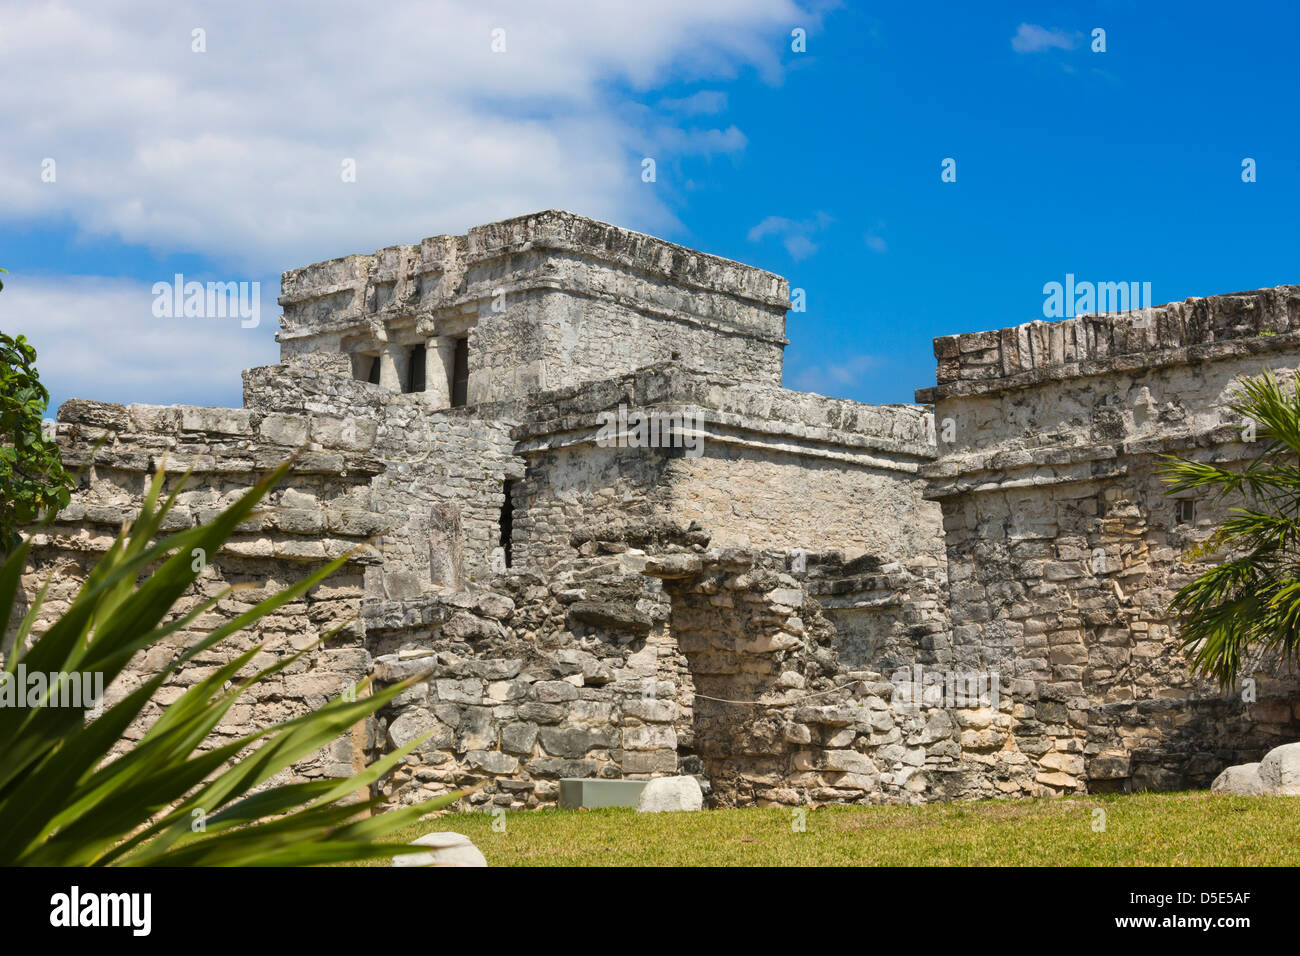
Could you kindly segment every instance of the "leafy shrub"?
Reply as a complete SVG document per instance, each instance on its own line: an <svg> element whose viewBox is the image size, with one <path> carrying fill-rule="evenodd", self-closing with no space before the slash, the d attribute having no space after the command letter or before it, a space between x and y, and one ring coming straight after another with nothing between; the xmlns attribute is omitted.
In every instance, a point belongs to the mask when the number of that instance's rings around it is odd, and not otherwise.
<svg viewBox="0 0 1300 956"><path fill-rule="evenodd" d="M47 509L57 511L68 503L74 481L63 468L56 443L43 435L42 423L49 401L49 393L41 383L35 367L36 351L21 333L15 337L0 332L0 554L9 550L20 541L19 527L37 520Z"/></svg>

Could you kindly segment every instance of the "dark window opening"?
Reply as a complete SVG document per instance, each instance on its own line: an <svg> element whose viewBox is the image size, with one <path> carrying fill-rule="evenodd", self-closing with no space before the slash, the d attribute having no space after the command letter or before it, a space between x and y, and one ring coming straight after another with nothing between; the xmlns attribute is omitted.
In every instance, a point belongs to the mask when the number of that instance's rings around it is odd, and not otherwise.
<svg viewBox="0 0 1300 956"><path fill-rule="evenodd" d="M1176 513L1177 523L1182 524L1189 524L1194 522L1195 518L1195 504L1194 499L1179 499L1176 503Z"/></svg>
<svg viewBox="0 0 1300 956"><path fill-rule="evenodd" d="M426 345L417 345L411 349L409 354L408 371L406 379L409 392L424 392L426 388Z"/></svg>
<svg viewBox="0 0 1300 956"><path fill-rule="evenodd" d="M516 484L516 480L506 480L503 487L504 497L500 518L500 545L504 553L505 566L508 568L512 566L512 558L513 506L512 501L514 488Z"/></svg>
<svg viewBox="0 0 1300 956"><path fill-rule="evenodd" d="M381 365L379 356L373 356L370 360L370 365L366 381L376 385L380 384Z"/></svg>
<svg viewBox="0 0 1300 956"><path fill-rule="evenodd" d="M456 340L453 367L451 395L451 407L464 407L467 403L467 388L469 371L468 366L468 337L463 337Z"/></svg>

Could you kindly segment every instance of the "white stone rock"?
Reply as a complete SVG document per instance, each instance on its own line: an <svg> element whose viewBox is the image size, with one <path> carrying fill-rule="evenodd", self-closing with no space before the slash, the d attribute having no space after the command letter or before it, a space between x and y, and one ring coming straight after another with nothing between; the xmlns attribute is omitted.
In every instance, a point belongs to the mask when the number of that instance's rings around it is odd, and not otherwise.
<svg viewBox="0 0 1300 956"><path fill-rule="evenodd" d="M703 806L703 794L699 784L693 776L658 777L649 781L640 796L637 807L637 812L655 812L700 810Z"/></svg>
<svg viewBox="0 0 1300 956"><path fill-rule="evenodd" d="M1228 767L1216 777L1211 786L1211 791L1237 795L1259 795L1262 791L1262 785L1259 776L1259 763L1246 764Z"/></svg>
<svg viewBox="0 0 1300 956"><path fill-rule="evenodd" d="M453 832L434 832L411 841L411 845L430 848L426 851L400 855L393 858L392 867L416 867L435 866L458 867L484 867L488 865L484 856L465 835Z"/></svg>
<svg viewBox="0 0 1300 956"><path fill-rule="evenodd" d="M1272 795L1300 795L1300 742L1281 745L1268 752L1259 764L1258 773L1264 794Z"/></svg>

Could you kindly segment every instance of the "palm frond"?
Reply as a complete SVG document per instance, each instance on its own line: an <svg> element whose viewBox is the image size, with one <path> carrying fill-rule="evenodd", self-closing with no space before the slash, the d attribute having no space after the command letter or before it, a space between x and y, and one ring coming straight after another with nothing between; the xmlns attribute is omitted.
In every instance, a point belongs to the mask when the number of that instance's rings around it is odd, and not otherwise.
<svg viewBox="0 0 1300 956"><path fill-rule="evenodd" d="M1224 551L1236 555L1197 576L1177 592L1169 607L1181 620L1180 638L1196 672L1213 677L1225 688L1234 682L1251 656L1267 651L1290 663L1300 658L1300 391L1283 385L1270 369L1240 383L1226 407L1253 428L1259 452L1243 467L1234 469L1216 463L1169 457L1160 472L1170 494L1203 491L1217 501L1232 495L1243 500L1203 543L1187 550L1185 561Z"/></svg>

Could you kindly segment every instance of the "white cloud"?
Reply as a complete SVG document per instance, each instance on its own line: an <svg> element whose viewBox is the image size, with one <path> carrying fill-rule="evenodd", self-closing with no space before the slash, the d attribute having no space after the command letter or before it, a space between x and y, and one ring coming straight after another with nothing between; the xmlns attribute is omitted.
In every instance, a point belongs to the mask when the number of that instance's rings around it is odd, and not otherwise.
<svg viewBox="0 0 1300 956"><path fill-rule="evenodd" d="M154 297L150 283L98 277L35 278L21 275L8 277L0 297L0 327L13 334L22 332L37 349L37 370L52 399L49 415L69 396L121 402L217 404L238 407L241 403L241 370L277 361L278 349L272 338L279 313L275 300L279 283L262 284L261 322L257 328L242 328L239 318L155 318L153 312Z"/></svg>
<svg viewBox="0 0 1300 956"><path fill-rule="evenodd" d="M758 242L770 235L779 237L790 256L797 261L807 258L816 252L818 247L811 237L816 233L828 227L834 219L823 212L818 212L814 217L803 220L795 220L778 216L768 216L748 231L747 237L750 242Z"/></svg>
<svg viewBox="0 0 1300 956"><path fill-rule="evenodd" d="M582 0L482 5L472 0L405 1L370 7L340 0L207 4L158 0L104 0L80 6L39 3L10 4L0 36L0 75L9 94L0 99L0 177L7 195L0 221L40 222L68 218L84 231L172 252L191 252L266 273L554 206L643 228L672 228L672 182L651 189L640 181L640 156L658 155L660 175L685 153L710 155L744 149L745 134L734 126L678 132L664 110L708 117L725 106L725 94L711 89L643 111L624 109L616 90L650 91L661 83L722 82L750 69L777 83L790 25L818 19L792 0L660 0L653 4L595 4ZM57 182L42 183L39 164L48 156L57 162ZM206 30L206 53L191 52L191 30ZM343 159L356 159L357 182L341 182ZM506 52L491 52L492 29L505 29Z"/></svg>
<svg viewBox="0 0 1300 956"><path fill-rule="evenodd" d="M1054 48L1070 50L1075 47L1077 37L1059 29L1050 29L1026 23L1021 23L1016 34L1011 40L1012 49L1018 53L1032 53Z"/></svg>
<svg viewBox="0 0 1300 956"><path fill-rule="evenodd" d="M710 157L719 154L742 152L747 144L747 139L741 130L733 125L725 129L690 130L671 127L665 127L658 129L656 137L659 151L665 149L679 155L686 153Z"/></svg>
<svg viewBox="0 0 1300 956"><path fill-rule="evenodd" d="M669 112L690 115L711 115L723 112L727 108L728 98L726 92L714 90L702 90L685 98L660 100L659 107Z"/></svg>

